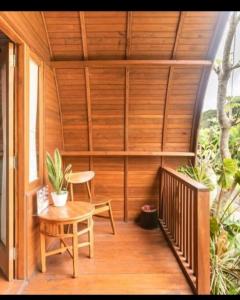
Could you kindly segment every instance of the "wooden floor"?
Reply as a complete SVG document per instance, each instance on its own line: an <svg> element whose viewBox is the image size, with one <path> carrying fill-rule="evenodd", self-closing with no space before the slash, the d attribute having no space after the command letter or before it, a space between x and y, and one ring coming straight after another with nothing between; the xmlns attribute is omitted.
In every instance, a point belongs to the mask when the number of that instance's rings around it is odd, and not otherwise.
<svg viewBox="0 0 240 300"><path fill-rule="evenodd" d="M0 270L0 295L15 294L20 294L22 291L24 287L25 282L22 280L7 281L1 272Z"/></svg>
<svg viewBox="0 0 240 300"><path fill-rule="evenodd" d="M111 233L110 223L96 220L94 229L95 237L95 249L94 258L89 259L87 255L89 249L85 248L79 249L79 262L80 274L79 278L72 278L72 261L67 253L57 255L47 258L47 271L45 274L38 272L32 277L28 284L22 292L24 294L191 294L191 291L186 280L160 229L150 230L143 230L133 223L116 222L117 233L114 237Z"/></svg>

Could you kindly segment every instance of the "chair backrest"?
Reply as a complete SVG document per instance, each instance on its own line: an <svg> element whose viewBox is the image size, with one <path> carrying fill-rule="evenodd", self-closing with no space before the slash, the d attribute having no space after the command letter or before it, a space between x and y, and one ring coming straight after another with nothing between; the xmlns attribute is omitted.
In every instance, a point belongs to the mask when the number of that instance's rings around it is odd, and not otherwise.
<svg viewBox="0 0 240 300"><path fill-rule="evenodd" d="M86 183L89 199L92 200L91 189L90 191L89 182L95 176L95 172L93 171L85 171L81 172L73 172L66 177L66 179L70 184L70 193L72 202L74 200L73 195L73 184L81 184Z"/></svg>

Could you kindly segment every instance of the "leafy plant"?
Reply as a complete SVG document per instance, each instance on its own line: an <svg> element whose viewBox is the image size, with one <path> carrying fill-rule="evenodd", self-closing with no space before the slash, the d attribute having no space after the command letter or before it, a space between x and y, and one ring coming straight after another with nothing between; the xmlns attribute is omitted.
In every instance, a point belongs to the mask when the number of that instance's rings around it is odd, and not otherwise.
<svg viewBox="0 0 240 300"><path fill-rule="evenodd" d="M200 165L198 166L183 166L179 168L178 167L178 171L182 173L187 175L193 179L205 185L210 189L208 190L212 190L214 189L214 185L207 173L206 167L204 165Z"/></svg>
<svg viewBox="0 0 240 300"><path fill-rule="evenodd" d="M67 175L71 173L71 169L72 165L70 164L66 167L64 171L62 169L62 159L60 153L58 149L55 149L54 154L54 160L51 156L47 151L46 158L46 164L48 172L48 177L51 184L54 190L57 194L61 194L67 190L67 185L68 183L66 179Z"/></svg>
<svg viewBox="0 0 240 300"><path fill-rule="evenodd" d="M228 158L224 158L226 159L223 159L220 169L218 171L219 176L218 183L222 188L227 190L228 189L232 186L235 178L235 174L237 173L237 161L233 160L235 159Z"/></svg>
<svg viewBox="0 0 240 300"><path fill-rule="evenodd" d="M240 284L240 225L239 221L235 221L231 219L232 213L226 214L230 206L228 205L225 209L220 220L213 216L210 220L210 225L211 241L210 248L211 270L211 294L239 294L240 290L239 284Z"/></svg>
<svg viewBox="0 0 240 300"><path fill-rule="evenodd" d="M239 284L240 282L240 254L238 250L232 245L228 243L228 233L223 230L217 239L211 239L210 255L211 261L211 294L223 295L230 294L230 295L239 294L240 290Z"/></svg>

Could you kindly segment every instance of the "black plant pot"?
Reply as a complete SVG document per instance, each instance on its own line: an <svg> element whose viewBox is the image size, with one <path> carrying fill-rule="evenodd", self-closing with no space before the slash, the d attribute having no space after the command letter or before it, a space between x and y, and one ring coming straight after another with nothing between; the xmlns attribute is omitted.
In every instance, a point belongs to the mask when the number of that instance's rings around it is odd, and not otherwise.
<svg viewBox="0 0 240 300"><path fill-rule="evenodd" d="M141 227L145 229L153 229L158 227L159 226L158 221L158 217L157 210L154 206L148 205L144 205L141 209L141 214L140 214L138 222L140 226Z"/></svg>

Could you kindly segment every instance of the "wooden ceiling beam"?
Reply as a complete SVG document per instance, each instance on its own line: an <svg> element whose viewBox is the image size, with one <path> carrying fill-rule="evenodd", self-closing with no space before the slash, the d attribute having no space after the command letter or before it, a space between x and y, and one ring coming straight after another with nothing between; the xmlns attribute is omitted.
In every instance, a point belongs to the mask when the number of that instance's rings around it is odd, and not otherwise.
<svg viewBox="0 0 240 300"><path fill-rule="evenodd" d="M161 143L162 147L162 151L166 150L165 149L165 147L167 132L168 116L169 106L169 95L171 87L173 74L174 72L174 66L173 64L170 68L168 76L167 86L166 93L164 109L162 132L162 141ZM184 12L180 12L179 17L179 19L176 32L176 36L172 52L172 60L174 60L176 56L176 53L179 40L182 29L183 24L184 20L185 14Z"/></svg>
<svg viewBox="0 0 240 300"><path fill-rule="evenodd" d="M91 98L90 79L89 70L88 66L84 66L85 83L86 91L87 111L88 141L88 147L89 151L93 151L93 145L92 124L92 117L91 102ZM82 40L83 55L83 59L86 60L88 59L88 55L87 36L85 18L85 13L80 11L79 13L80 23L80 28ZM89 156L89 169L93 171L93 158ZM94 195L94 181L90 181L90 186L92 195Z"/></svg>
<svg viewBox="0 0 240 300"><path fill-rule="evenodd" d="M127 26L126 43L126 58L127 60L130 56L131 48L131 40L132 24L132 12L127 12Z"/></svg>
<svg viewBox="0 0 240 300"><path fill-rule="evenodd" d="M69 69L89 67L113 67L136 66L190 66L207 66L211 67L212 65L212 61L210 60L176 60L172 59L174 60L68 60L65 61L61 60L52 60L50 63L52 67L57 68L65 68Z"/></svg>
<svg viewBox="0 0 240 300"><path fill-rule="evenodd" d="M48 47L49 47L49 51L51 59L53 59L53 54L51 45L49 36L46 23L44 12L41 12L41 15L44 26L45 31L47 39Z"/></svg>
<svg viewBox="0 0 240 300"><path fill-rule="evenodd" d="M82 43L83 53L84 60L87 60L88 58L87 40L86 29L85 23L85 19L84 12L79 12L80 23L80 27L82 39Z"/></svg>
<svg viewBox="0 0 240 300"><path fill-rule="evenodd" d="M62 111L61 107L61 103L59 93L59 89L58 85L56 71L54 67L53 69L53 73L56 90L57 97L58 103L59 115L61 128L62 142L62 146L64 150L65 141L64 143L64 140L63 123ZM53 53L51 45L46 22L44 12L41 12L42 22L43 20L44 27L46 34L51 59L53 59Z"/></svg>

